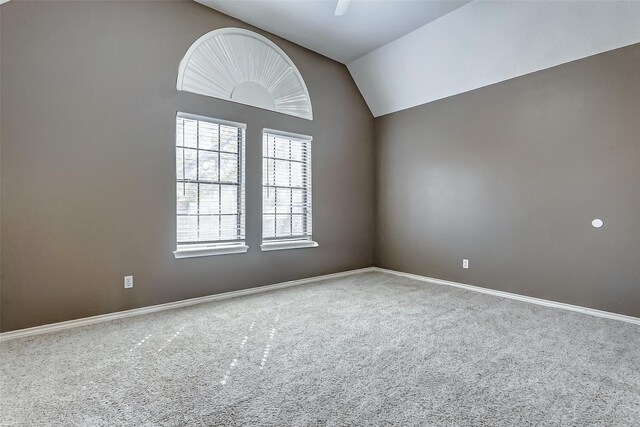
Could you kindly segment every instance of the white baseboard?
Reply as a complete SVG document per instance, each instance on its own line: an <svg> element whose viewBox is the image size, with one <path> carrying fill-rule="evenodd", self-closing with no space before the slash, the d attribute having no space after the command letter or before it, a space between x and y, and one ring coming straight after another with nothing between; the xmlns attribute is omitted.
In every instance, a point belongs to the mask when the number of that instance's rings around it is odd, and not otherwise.
<svg viewBox="0 0 640 427"><path fill-rule="evenodd" d="M561 309L573 311L598 317L621 321L638 325L640 325L640 318L584 307L563 303L532 297L501 291L455 282L407 273L376 267L372 267L368 270L391 274L429 283L455 287L477 292L534 304Z"/></svg>
<svg viewBox="0 0 640 427"><path fill-rule="evenodd" d="M390 274L439 285L451 286L477 292L534 304L577 312L594 316L640 325L640 318L547 300L455 282L407 273L376 267L368 267L359 269L285 282L207 296L112 313L23 329L8 332L0 333L0 342L12 339L42 334L83 326L178 308L247 295L260 293L283 288L307 284L323 280L339 278L367 272L378 272Z"/></svg>
<svg viewBox="0 0 640 427"><path fill-rule="evenodd" d="M353 270L280 283L218 294L139 308L83 318L28 328L2 333L0 333L0 342L12 339L25 337L47 333L114 320L194 305L241 296L265 292L278 289L301 285L323 280L339 278L352 275L371 271L371 267Z"/></svg>

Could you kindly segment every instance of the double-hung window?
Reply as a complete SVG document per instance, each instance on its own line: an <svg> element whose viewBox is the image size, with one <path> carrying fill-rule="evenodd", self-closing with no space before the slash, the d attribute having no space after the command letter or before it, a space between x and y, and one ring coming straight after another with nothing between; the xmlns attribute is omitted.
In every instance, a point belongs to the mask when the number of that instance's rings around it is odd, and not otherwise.
<svg viewBox="0 0 640 427"><path fill-rule="evenodd" d="M244 158L246 125L182 113L178 113L176 120L176 143L177 249L174 253L177 258L246 252L248 248L245 244L245 165Z"/></svg>
<svg viewBox="0 0 640 427"><path fill-rule="evenodd" d="M262 251L318 246L312 239L312 202L311 179L311 137L267 129L263 133L263 204Z"/></svg>

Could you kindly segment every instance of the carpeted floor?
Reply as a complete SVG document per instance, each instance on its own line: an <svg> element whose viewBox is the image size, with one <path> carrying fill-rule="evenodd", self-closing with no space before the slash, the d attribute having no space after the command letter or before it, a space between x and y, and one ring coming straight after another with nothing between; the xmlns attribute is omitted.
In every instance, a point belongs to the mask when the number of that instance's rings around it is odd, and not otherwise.
<svg viewBox="0 0 640 427"><path fill-rule="evenodd" d="M384 426L388 425L473 426L627 426L640 424L640 326L509 300L450 287L437 286L380 273L366 273L360 275L106 323L1 343L1 425L116 426L246 425L251 426Z"/></svg>

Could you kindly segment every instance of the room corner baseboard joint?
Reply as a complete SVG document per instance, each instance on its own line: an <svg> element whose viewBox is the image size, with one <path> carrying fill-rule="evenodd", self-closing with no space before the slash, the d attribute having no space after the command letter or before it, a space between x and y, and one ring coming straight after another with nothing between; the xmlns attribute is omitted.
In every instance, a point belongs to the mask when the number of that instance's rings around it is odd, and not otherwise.
<svg viewBox="0 0 640 427"><path fill-rule="evenodd" d="M600 310L586 307L579 306L533 297L502 291L487 288L468 284L450 281L409 273L377 267L371 267L369 270L409 278L415 280L438 285L450 286L472 291L534 304L555 308L577 312L593 316L640 325L640 318Z"/></svg>
<svg viewBox="0 0 640 427"><path fill-rule="evenodd" d="M473 285L439 279L377 267L366 267L358 269L284 282L236 291L189 299L89 317L0 333L0 343L8 340L54 332L72 328L147 314L242 296L266 292L273 290L307 284L323 280L332 279L370 272L376 272L394 275L432 284L455 287L467 290L534 304L582 313L588 315L640 325L640 318L584 307L506 292Z"/></svg>
<svg viewBox="0 0 640 427"><path fill-rule="evenodd" d="M273 290L302 285L322 280L334 279L371 271L369 267L358 269L284 282L235 291L188 299L167 303L127 310L60 322L0 333L0 342L25 337L60 331L72 328L148 314L152 313L195 305L242 296L266 292Z"/></svg>

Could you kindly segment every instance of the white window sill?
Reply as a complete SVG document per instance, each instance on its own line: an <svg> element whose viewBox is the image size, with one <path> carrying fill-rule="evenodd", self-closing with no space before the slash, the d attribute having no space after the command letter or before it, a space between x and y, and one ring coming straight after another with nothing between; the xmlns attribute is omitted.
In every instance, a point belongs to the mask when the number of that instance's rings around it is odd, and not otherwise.
<svg viewBox="0 0 640 427"><path fill-rule="evenodd" d="M249 247L245 245L221 245L217 246L212 246L188 248L182 248L173 252L176 259L220 255L246 253Z"/></svg>
<svg viewBox="0 0 640 427"><path fill-rule="evenodd" d="M318 243L308 240L302 240L300 241L291 241L269 242L263 243L260 250L265 251L284 250L291 249L308 248L317 247Z"/></svg>

